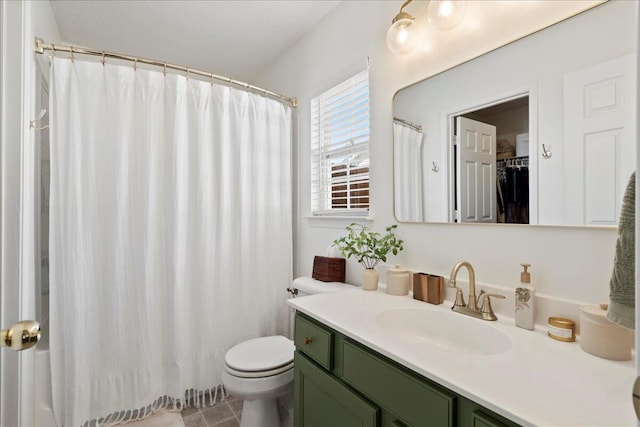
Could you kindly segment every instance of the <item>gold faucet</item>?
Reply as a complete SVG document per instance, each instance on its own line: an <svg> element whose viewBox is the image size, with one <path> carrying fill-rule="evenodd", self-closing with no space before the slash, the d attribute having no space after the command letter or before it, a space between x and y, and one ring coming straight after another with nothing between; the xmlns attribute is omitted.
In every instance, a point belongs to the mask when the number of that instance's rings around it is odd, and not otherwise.
<svg viewBox="0 0 640 427"><path fill-rule="evenodd" d="M460 313L485 320L493 321L497 319L490 302L490 297L505 298L502 294L490 294L483 291L476 298L475 279L475 273L471 264L467 261L460 261L453 267L448 284L448 286L456 289L456 298L452 310ZM463 290L456 286L456 278L459 271L462 267L466 267L468 271L469 281L469 303L465 305ZM482 296L482 306L478 310L478 301Z"/></svg>

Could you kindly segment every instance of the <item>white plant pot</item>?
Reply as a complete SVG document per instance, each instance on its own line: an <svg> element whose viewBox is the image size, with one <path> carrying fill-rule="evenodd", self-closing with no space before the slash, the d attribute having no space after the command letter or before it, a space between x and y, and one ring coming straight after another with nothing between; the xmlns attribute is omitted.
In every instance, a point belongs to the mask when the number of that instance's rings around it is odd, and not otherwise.
<svg viewBox="0 0 640 427"><path fill-rule="evenodd" d="M364 269L362 276L362 289L365 290L372 291L377 290L378 286L379 274L375 269Z"/></svg>

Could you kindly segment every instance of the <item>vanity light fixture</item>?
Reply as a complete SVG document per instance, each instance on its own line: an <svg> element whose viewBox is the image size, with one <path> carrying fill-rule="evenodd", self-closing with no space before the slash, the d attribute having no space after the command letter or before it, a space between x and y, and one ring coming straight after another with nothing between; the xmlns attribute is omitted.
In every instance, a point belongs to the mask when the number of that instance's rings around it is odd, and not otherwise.
<svg viewBox="0 0 640 427"><path fill-rule="evenodd" d="M415 22L414 18L402 10L414 0L406 0L400 8L400 12L393 19L392 24L387 33L386 39L387 45L390 51L396 54L403 55L410 53L417 47L419 40L419 31L418 26Z"/></svg>
<svg viewBox="0 0 640 427"><path fill-rule="evenodd" d="M466 13L467 5L465 0L430 0L427 13L429 24L440 31L448 31L459 25Z"/></svg>

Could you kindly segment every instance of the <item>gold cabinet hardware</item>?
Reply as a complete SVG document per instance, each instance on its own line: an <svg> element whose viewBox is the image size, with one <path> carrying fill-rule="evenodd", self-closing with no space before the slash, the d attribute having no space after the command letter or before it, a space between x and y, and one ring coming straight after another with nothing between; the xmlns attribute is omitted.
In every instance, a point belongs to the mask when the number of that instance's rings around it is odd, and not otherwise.
<svg viewBox="0 0 640 427"><path fill-rule="evenodd" d="M307 345L312 343L312 339L308 337L304 337L303 341L304 345Z"/></svg>

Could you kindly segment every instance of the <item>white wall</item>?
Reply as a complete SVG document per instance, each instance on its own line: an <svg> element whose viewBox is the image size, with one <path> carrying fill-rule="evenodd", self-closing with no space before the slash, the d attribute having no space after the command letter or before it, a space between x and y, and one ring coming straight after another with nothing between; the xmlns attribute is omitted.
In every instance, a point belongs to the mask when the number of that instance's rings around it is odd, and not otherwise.
<svg viewBox="0 0 640 427"><path fill-rule="evenodd" d="M421 50L407 57L395 57L385 47L385 33L401 2L345 1L272 65L262 76L260 85L299 98L297 133L298 220L296 226L296 246L295 275L310 275L314 255L323 254L331 241L343 234L343 228L350 220L310 220L309 177L309 105L311 97L365 68L368 56L370 62L371 110L371 213L375 218L369 225L378 230L396 222L393 211L392 158L392 97L397 90L519 37L537 27L541 28L563 16L569 16L584 6L584 2L469 2L467 17L459 29L448 34L427 33ZM404 252L390 260L414 269L448 276L454 263L465 258L475 266L478 283L514 288L519 281L520 262L531 262L533 282L540 293L562 299L595 302L607 299L616 237L616 230L506 225L400 224L397 233L406 243ZM352 260L348 263L347 282L360 283L359 266ZM424 3L418 3L415 10L411 4L407 10L424 24ZM508 303L496 301L497 309Z"/></svg>

